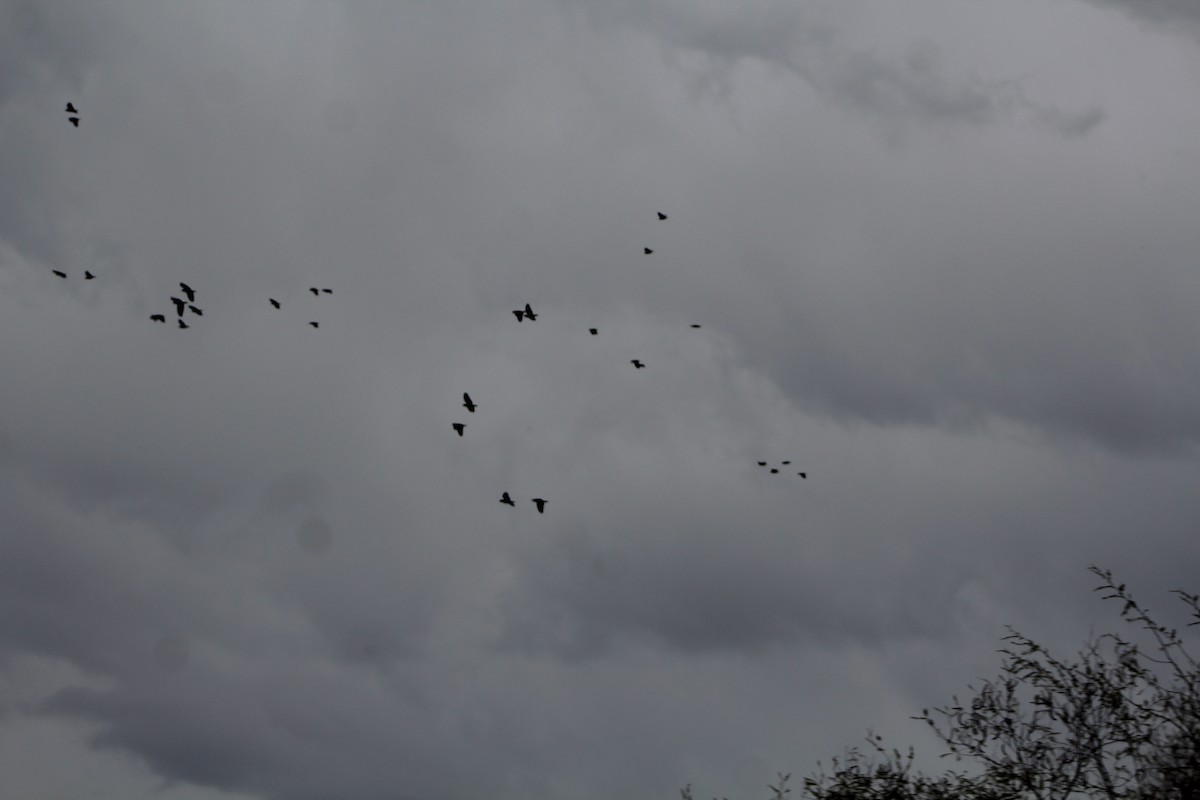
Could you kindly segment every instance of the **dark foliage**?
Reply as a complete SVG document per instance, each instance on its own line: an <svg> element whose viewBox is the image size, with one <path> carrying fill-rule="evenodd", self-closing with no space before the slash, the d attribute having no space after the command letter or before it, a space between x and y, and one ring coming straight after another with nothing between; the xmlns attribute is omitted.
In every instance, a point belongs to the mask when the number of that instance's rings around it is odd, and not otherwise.
<svg viewBox="0 0 1200 800"><path fill-rule="evenodd" d="M968 703L953 697L953 704L913 717L928 724L958 762L966 759L976 767L972 775L950 771L936 778L912 772L913 751L885 750L878 735L867 733L873 756L854 748L832 761L832 774L819 773L804 780L804 796L819 800L1192 800L1200 798L1200 669L1176 630L1158 623L1106 569L1089 568L1102 582L1095 590L1122 603L1121 619L1137 628L1142 644L1112 632L1089 640L1073 660L1060 660L1041 645L1010 628L1001 652L1004 657L999 676L982 684ZM1200 625L1200 595L1174 590L1195 619L1189 626ZM771 800L785 800L787 775L781 775ZM691 800L690 786L684 790L684 800Z"/></svg>

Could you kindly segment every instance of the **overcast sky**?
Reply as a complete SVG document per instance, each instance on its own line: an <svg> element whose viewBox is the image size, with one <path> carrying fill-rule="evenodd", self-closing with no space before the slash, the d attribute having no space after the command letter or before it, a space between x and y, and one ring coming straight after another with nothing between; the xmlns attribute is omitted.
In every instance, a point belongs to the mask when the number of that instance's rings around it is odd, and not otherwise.
<svg viewBox="0 0 1200 800"><path fill-rule="evenodd" d="M1200 413L1200 13L1192 0L872 0L701 2L697 0L521 0L393 2L1 2L0 13L0 771L3 797L199 800L580 800L672 798L689 781L702 797L761 798L777 770L806 775L873 729L939 768L940 745L909 717L996 673L1006 623L1069 656L1093 629L1118 626L1086 566L1108 567L1166 621L1183 619L1168 589L1197 591ZM184 281L197 292L180 330L172 303ZM513 318L528 301L538 320Z"/></svg>

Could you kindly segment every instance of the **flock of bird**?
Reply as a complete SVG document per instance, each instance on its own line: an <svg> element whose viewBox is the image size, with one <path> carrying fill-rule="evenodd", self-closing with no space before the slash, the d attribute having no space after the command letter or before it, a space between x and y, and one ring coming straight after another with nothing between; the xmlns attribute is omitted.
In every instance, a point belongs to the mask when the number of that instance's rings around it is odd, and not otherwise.
<svg viewBox="0 0 1200 800"><path fill-rule="evenodd" d="M523 309L513 309L511 312L519 323L525 320L536 321L538 316L534 311L530 303L526 303ZM463 405L469 413L474 413L478 407L467 392L463 392ZM460 422L454 422L450 425L459 437L463 437L467 424ZM544 513L545 507L548 501L542 498L532 498L531 502L535 504L539 513ZM511 497L508 491L504 491L499 502L513 507L517 504ZM635 358L630 361L636 369L643 369L647 366L639 359ZM661 212L657 212L658 221L665 221L669 216ZM655 252L651 247L643 247L644 255L650 255ZM590 335L597 336L599 332L597 327L588 329ZM770 468L769 473L774 474L779 474L779 468ZM807 479L807 472L796 472L803 479ZM693 323L689 326L694 329L700 329L702 325ZM768 466L768 461L759 461L758 465L762 467ZM781 466L787 466L791 464L790 460L781 461Z"/></svg>
<svg viewBox="0 0 1200 800"><path fill-rule="evenodd" d="M178 284L187 301L173 296L169 299L176 306L178 329L186 329L190 327L183 319L185 310L190 310L194 316L204 316L203 310L194 304L196 295L195 290L183 281ZM535 321L539 318L529 302L521 309L515 309L511 312L519 323L524 320ZM72 102L68 102L65 109L70 123L75 127L79 127L78 112ZM478 407L468 393L464 391L462 404L472 415ZM322 294L332 294L332 289L313 286L308 289L317 298ZM460 438L464 436L466 423L452 422L452 428ZM531 498L539 513L544 513L547 500L542 498ZM515 508L515 504L508 491L504 491L499 502ZM166 314L158 313L150 316L151 321L166 324ZM635 369L643 369L647 366L639 359L635 358L630 360ZM283 307L276 298L268 298L272 307L278 310ZM59 270L52 270L53 274L64 279L68 277L66 273ZM84 280L93 280L96 276L85 269ZM668 215L657 211L658 221L668 220ZM644 255L652 255L655 251L651 247L643 247ZM778 467L771 467L768 473L777 475L780 471ZM588 328L590 335L597 336L599 332L597 328ZM315 329L319 327L319 321L309 321L309 325ZM768 461L757 461L759 467L768 467ZM784 459L779 466L789 466L792 461ZM807 478L807 472L796 472L803 480ZM702 327L698 324L690 324L694 330Z"/></svg>
<svg viewBox="0 0 1200 800"><path fill-rule="evenodd" d="M195 316L203 316L203 310L194 305L196 291L186 283L180 282L181 291L187 296L187 302L174 296L170 298L176 309L178 328L185 329L191 327L182 319L185 309L191 310ZM151 320L165 324L166 319L164 314L155 314L150 316Z"/></svg>

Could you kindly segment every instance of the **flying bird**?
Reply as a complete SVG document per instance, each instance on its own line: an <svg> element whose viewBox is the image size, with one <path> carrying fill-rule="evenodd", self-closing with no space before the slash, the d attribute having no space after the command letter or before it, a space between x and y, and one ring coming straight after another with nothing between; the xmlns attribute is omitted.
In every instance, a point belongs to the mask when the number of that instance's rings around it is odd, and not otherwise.
<svg viewBox="0 0 1200 800"><path fill-rule="evenodd" d="M272 298L268 298L270 302L274 308L278 309L281 307L280 303L276 300Z"/></svg>
<svg viewBox="0 0 1200 800"><path fill-rule="evenodd" d="M589 328L589 331L592 336L598 335L598 329L596 328Z"/></svg>
<svg viewBox="0 0 1200 800"><path fill-rule="evenodd" d="M790 460L786 460L781 462L782 465L790 465L791 463L791 461Z"/></svg>
<svg viewBox="0 0 1200 800"><path fill-rule="evenodd" d="M68 120L74 127L79 128L79 121L80 121L78 117L69 117Z"/></svg>
<svg viewBox="0 0 1200 800"><path fill-rule="evenodd" d="M310 321L309 323L312 327L317 328L319 328L319 323L316 321Z"/></svg>
<svg viewBox="0 0 1200 800"><path fill-rule="evenodd" d="M644 248L644 253L647 255L651 254L654 252L651 248L645 247Z"/></svg>
<svg viewBox="0 0 1200 800"><path fill-rule="evenodd" d="M452 423L452 427L458 434L461 438L464 434L464 428L467 426L463 423Z"/></svg>
<svg viewBox="0 0 1200 800"><path fill-rule="evenodd" d="M799 472L796 474L802 478L802 479L806 479L808 477L807 476L806 472Z"/></svg>
<svg viewBox="0 0 1200 800"><path fill-rule="evenodd" d="M532 501L537 507L539 513L544 513L544 507L548 501L540 498L533 498Z"/></svg>
<svg viewBox="0 0 1200 800"><path fill-rule="evenodd" d="M756 463L760 466L767 466L767 463L769 462L763 461L759 461Z"/></svg>
<svg viewBox="0 0 1200 800"><path fill-rule="evenodd" d="M508 492L506 490L502 496L499 502L515 507L515 502L511 498Z"/></svg>
<svg viewBox="0 0 1200 800"><path fill-rule="evenodd" d="M95 278L95 275L86 270L85 271L85 280L91 280Z"/></svg>
<svg viewBox="0 0 1200 800"><path fill-rule="evenodd" d="M524 316L532 321L536 321L537 316L532 310L531 305L527 303L524 310Z"/></svg>
<svg viewBox="0 0 1200 800"><path fill-rule="evenodd" d="M511 311L515 316L518 322L522 321L524 316L524 312L520 309L516 309Z"/></svg>
<svg viewBox="0 0 1200 800"><path fill-rule="evenodd" d="M181 319L177 319L179 329L186 329L191 327Z"/></svg>
<svg viewBox="0 0 1200 800"><path fill-rule="evenodd" d="M645 367L646 366L637 359L630 360L637 370Z"/></svg>
<svg viewBox="0 0 1200 800"><path fill-rule="evenodd" d="M658 219L661 221L662 220L667 220L668 218L669 217L661 212L657 212Z"/></svg>
<svg viewBox="0 0 1200 800"><path fill-rule="evenodd" d="M778 474L779 470L777 468L773 468L769 470L771 474Z"/></svg>
<svg viewBox="0 0 1200 800"><path fill-rule="evenodd" d="M161 314L150 315L150 320L166 324L165 323L165 315Z"/></svg>
<svg viewBox="0 0 1200 800"><path fill-rule="evenodd" d="M78 112L71 102L68 102L65 109L65 113L73 114L77 114Z"/></svg>
<svg viewBox="0 0 1200 800"><path fill-rule="evenodd" d="M477 406L471 399L468 393L464 392L463 395L464 401L463 406L467 408L470 413L474 413Z"/></svg>
<svg viewBox="0 0 1200 800"><path fill-rule="evenodd" d="M194 302L195 298L195 292L188 284L181 282L179 284L182 290L187 297L189 302Z"/></svg>
<svg viewBox="0 0 1200 800"><path fill-rule="evenodd" d="M198 315L203 316L203 311L197 307L193 305L189 305L188 307L194 314Z"/></svg>
<svg viewBox="0 0 1200 800"><path fill-rule="evenodd" d="M177 316L182 317L187 303L181 299L174 297L170 297L171 301L175 304L177 311Z"/></svg>
<svg viewBox="0 0 1200 800"><path fill-rule="evenodd" d="M318 296L319 294L319 289L316 287L310 287L310 291L315 295L313 296Z"/></svg>
<svg viewBox="0 0 1200 800"><path fill-rule="evenodd" d="M701 325L697 324L691 324L690 327L694 329L698 329L701 328Z"/></svg>
<svg viewBox="0 0 1200 800"><path fill-rule="evenodd" d="M53 274L54 274L59 277L64 279L68 276L63 272L58 270L52 270Z"/></svg>
<svg viewBox="0 0 1200 800"><path fill-rule="evenodd" d="M328 294L332 294L332 290L327 288L323 288L320 290L324 293Z"/></svg>

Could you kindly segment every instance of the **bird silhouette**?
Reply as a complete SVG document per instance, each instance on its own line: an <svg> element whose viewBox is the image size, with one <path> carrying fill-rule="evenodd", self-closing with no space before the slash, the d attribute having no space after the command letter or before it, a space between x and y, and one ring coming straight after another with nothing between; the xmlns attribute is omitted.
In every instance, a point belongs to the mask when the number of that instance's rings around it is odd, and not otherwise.
<svg viewBox="0 0 1200 800"><path fill-rule="evenodd" d="M521 309L516 309L511 311L515 316L518 322L522 321L524 317L524 313Z"/></svg>
<svg viewBox="0 0 1200 800"><path fill-rule="evenodd" d="M66 273L58 270L52 270L53 274L54 274L59 277L64 279L67 277Z"/></svg>
<svg viewBox="0 0 1200 800"><path fill-rule="evenodd" d="M537 316L532 310L531 305L527 303L524 310L524 316L532 321L536 321Z"/></svg>
<svg viewBox="0 0 1200 800"><path fill-rule="evenodd" d="M78 117L68 117L69 121L74 127L79 128L79 121L80 121Z"/></svg>
<svg viewBox="0 0 1200 800"><path fill-rule="evenodd" d="M781 462L782 465L790 465L791 463L791 461L790 460L786 460Z"/></svg>
<svg viewBox="0 0 1200 800"><path fill-rule="evenodd" d="M763 461L759 461L756 463L760 466L767 466L767 463L769 462Z"/></svg>
<svg viewBox="0 0 1200 800"><path fill-rule="evenodd" d="M91 280L95 278L95 275L86 270L85 271L85 280Z"/></svg>
<svg viewBox="0 0 1200 800"><path fill-rule="evenodd" d="M198 315L203 316L203 311L197 307L193 305L189 305L188 307L194 314Z"/></svg>
<svg viewBox="0 0 1200 800"><path fill-rule="evenodd" d="M537 507L539 513L544 513L544 507L548 501L541 498L533 498L532 501Z"/></svg>
<svg viewBox="0 0 1200 800"><path fill-rule="evenodd" d="M315 295L313 296L318 296L320 292L318 288L316 287L310 287L310 291Z"/></svg>
<svg viewBox="0 0 1200 800"><path fill-rule="evenodd" d="M276 300L272 298L268 298L273 307L277 309L281 308L281 307L280 303Z"/></svg>
<svg viewBox="0 0 1200 800"><path fill-rule="evenodd" d="M777 468L773 468L769 470L771 474L778 474L779 470Z"/></svg>
<svg viewBox="0 0 1200 800"><path fill-rule="evenodd" d="M468 393L464 392L463 395L464 401L463 406L467 408L470 413L474 413L477 406L470 397Z"/></svg>
<svg viewBox="0 0 1200 800"><path fill-rule="evenodd" d="M508 492L506 490L502 496L499 502L515 507L515 502L511 498Z"/></svg>
<svg viewBox="0 0 1200 800"><path fill-rule="evenodd" d="M596 328L589 328L589 331L592 336L598 335L598 329Z"/></svg>
<svg viewBox="0 0 1200 800"><path fill-rule="evenodd" d="M645 368L646 365L642 364L639 359L634 359L630 361L635 367L637 369Z"/></svg>
<svg viewBox="0 0 1200 800"><path fill-rule="evenodd" d="M78 112L71 102L68 102L65 109L65 113L77 114Z"/></svg>
<svg viewBox="0 0 1200 800"><path fill-rule="evenodd" d="M175 304L177 311L177 316L182 317L187 303L180 299L172 296L170 299Z"/></svg>
<svg viewBox="0 0 1200 800"><path fill-rule="evenodd" d="M458 434L461 438L464 434L464 428L467 426L463 423L452 423L452 427Z"/></svg>
<svg viewBox="0 0 1200 800"><path fill-rule="evenodd" d="M796 474L802 478L802 479L806 479L808 477L807 476L806 472L799 472Z"/></svg>
<svg viewBox="0 0 1200 800"><path fill-rule="evenodd" d="M644 248L644 253L648 255L653 253L654 252L651 248L645 247Z"/></svg>
<svg viewBox="0 0 1200 800"><path fill-rule="evenodd" d="M181 319L177 319L179 329L186 329L191 327Z"/></svg>
<svg viewBox="0 0 1200 800"><path fill-rule="evenodd" d="M332 294L332 290L328 288L322 288L321 292L328 294Z"/></svg>
<svg viewBox="0 0 1200 800"><path fill-rule="evenodd" d="M667 220L668 218L669 217L661 212L657 212L658 219L661 221L662 220Z"/></svg>
<svg viewBox="0 0 1200 800"><path fill-rule="evenodd" d="M161 314L150 315L150 320L166 324L165 323L165 315Z"/></svg>
<svg viewBox="0 0 1200 800"><path fill-rule="evenodd" d="M319 328L319 323L316 321L310 321L309 323L312 327L317 328Z"/></svg>
<svg viewBox="0 0 1200 800"><path fill-rule="evenodd" d="M195 292L188 284L181 282L179 284L182 290L185 294L189 302L194 302L195 298Z"/></svg>
<svg viewBox="0 0 1200 800"><path fill-rule="evenodd" d="M690 327L694 329L698 329L702 327L701 326L700 324L691 324Z"/></svg>

